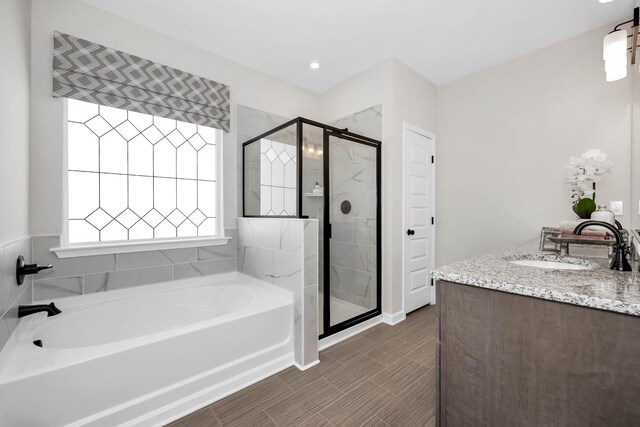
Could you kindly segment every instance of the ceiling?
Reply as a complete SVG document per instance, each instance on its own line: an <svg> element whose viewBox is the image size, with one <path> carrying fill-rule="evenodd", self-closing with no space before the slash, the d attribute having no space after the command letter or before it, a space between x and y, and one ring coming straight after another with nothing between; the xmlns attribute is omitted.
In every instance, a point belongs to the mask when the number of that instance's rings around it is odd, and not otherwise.
<svg viewBox="0 0 640 427"><path fill-rule="evenodd" d="M87 3L211 52L315 92L322 92L369 67L390 57L395 57L435 84L439 85L601 26L631 18L634 0L617 0L603 5L594 0L285 0L82 0ZM311 71L309 63L315 60L321 63L321 69Z"/></svg>

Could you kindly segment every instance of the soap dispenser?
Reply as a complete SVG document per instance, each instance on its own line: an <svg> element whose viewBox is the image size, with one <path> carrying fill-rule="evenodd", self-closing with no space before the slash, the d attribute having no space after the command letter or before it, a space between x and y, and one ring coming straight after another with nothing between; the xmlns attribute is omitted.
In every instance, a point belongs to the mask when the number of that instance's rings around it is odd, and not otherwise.
<svg viewBox="0 0 640 427"><path fill-rule="evenodd" d="M312 192L313 192L313 194L319 195L324 193L324 189L319 185L319 182L317 182L316 181L315 186Z"/></svg>
<svg viewBox="0 0 640 427"><path fill-rule="evenodd" d="M608 210L606 205L598 205L598 209L591 214L591 219L594 220L606 222L610 224L615 227L616 225L615 219L615 215L612 211Z"/></svg>

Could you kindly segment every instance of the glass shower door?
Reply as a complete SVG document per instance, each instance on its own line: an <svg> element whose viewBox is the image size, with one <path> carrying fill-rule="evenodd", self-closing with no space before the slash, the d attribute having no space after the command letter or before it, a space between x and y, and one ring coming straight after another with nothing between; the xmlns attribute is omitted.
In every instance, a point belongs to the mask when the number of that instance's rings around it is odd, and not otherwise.
<svg viewBox="0 0 640 427"><path fill-rule="evenodd" d="M379 277L380 270L378 264L380 230L378 226L379 214L379 145L326 130L324 143L325 149L324 175L325 179L325 213L324 217L325 239L325 282L323 324L325 334L339 331L362 319L380 310Z"/></svg>

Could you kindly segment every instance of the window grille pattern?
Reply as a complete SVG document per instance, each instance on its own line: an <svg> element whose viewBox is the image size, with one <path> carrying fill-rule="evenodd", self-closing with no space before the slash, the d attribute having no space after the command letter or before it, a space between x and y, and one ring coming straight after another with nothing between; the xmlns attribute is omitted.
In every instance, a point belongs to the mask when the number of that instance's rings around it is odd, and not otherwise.
<svg viewBox="0 0 640 427"><path fill-rule="evenodd" d="M212 128L146 114L69 99L68 104L68 232L69 243L138 240L187 237L214 236L218 234L217 144L221 139L220 131Z"/></svg>
<svg viewBox="0 0 640 427"><path fill-rule="evenodd" d="M260 139L260 172L261 176L260 183L260 214L267 216L296 216L297 157L296 146L266 139Z"/></svg>

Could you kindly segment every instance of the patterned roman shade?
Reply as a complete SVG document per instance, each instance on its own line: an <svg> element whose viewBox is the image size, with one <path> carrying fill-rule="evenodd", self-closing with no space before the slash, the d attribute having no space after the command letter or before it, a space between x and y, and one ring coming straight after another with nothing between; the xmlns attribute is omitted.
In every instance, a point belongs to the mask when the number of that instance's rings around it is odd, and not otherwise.
<svg viewBox="0 0 640 427"><path fill-rule="evenodd" d="M99 104L178 120L230 131L230 89L226 85L148 60L62 33L54 32L53 82L53 96L72 98Z"/></svg>

